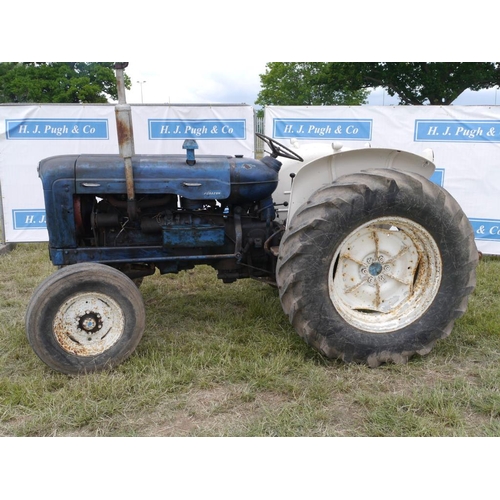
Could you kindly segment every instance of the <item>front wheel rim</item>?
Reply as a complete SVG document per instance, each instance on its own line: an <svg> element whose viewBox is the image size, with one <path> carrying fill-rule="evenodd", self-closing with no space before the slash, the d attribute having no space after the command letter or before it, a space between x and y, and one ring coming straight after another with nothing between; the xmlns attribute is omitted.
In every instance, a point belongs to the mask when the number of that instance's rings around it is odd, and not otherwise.
<svg viewBox="0 0 500 500"><path fill-rule="evenodd" d="M65 301L57 311L53 323L53 329L55 337L60 347L68 353L79 356L93 356L101 354L111 348L123 334L125 322L123 311L116 301L109 296L99 293L82 293L74 296Z"/></svg>
<svg viewBox="0 0 500 500"><path fill-rule="evenodd" d="M330 298L337 311L347 323L365 332L372 333L386 333L402 329L420 318L434 301L439 289L442 273L442 262L439 249L434 239L424 227L414 221L400 217L380 217L362 225L348 235L339 246L330 266L329 279L329 290Z"/></svg>

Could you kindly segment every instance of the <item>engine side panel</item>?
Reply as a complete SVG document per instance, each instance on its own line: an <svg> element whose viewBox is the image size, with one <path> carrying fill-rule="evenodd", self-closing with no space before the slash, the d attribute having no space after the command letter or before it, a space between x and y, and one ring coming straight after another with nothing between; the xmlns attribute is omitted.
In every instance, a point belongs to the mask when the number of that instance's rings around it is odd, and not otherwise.
<svg viewBox="0 0 500 500"><path fill-rule="evenodd" d="M273 222L275 216L272 195L277 186L280 163L271 158L260 160L236 157L214 156L197 156L195 164L187 164L185 155L137 155L132 158L136 210L133 214L128 211L128 196L124 162L120 155L65 155L45 159L40 162L39 171L43 186L46 206L50 256L54 265L68 265L80 262L103 262L122 269L129 274L150 272L156 266L163 273L187 269L198 263L211 265L217 269L221 278L230 281L241 277L256 276L273 279L275 256L266 249L265 242L275 247L279 242L279 224Z"/></svg>

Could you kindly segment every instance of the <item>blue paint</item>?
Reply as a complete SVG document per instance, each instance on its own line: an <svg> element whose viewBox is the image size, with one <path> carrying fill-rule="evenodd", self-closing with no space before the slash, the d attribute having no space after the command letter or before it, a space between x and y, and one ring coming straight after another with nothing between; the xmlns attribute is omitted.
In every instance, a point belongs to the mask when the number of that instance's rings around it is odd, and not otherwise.
<svg viewBox="0 0 500 500"><path fill-rule="evenodd" d="M370 263L369 270L370 275L374 276L378 276L382 271L382 266L379 262L375 262L371 264Z"/></svg>
<svg viewBox="0 0 500 500"><path fill-rule="evenodd" d="M166 119L148 119L148 135L150 140L180 140L184 139L223 140L233 140L237 139L242 140L246 140L246 120L242 119L236 119L212 120L208 119L190 120Z"/></svg>
<svg viewBox="0 0 500 500"><path fill-rule="evenodd" d="M273 137L277 139L290 138L304 139L345 140L362 140L369 141L372 137L372 126L373 124L371 119L273 119Z"/></svg>
<svg viewBox="0 0 500 500"><path fill-rule="evenodd" d="M500 120L415 120L414 138L415 142L470 142L475 143L496 142L500 142Z"/></svg>
<svg viewBox="0 0 500 500"><path fill-rule="evenodd" d="M109 140L108 119L51 119L47 118L37 119L32 119L27 118L18 120L6 120L6 140Z"/></svg>
<svg viewBox="0 0 500 500"><path fill-rule="evenodd" d="M256 240L262 245L268 232L259 233L260 228L268 228L276 215L271 195L277 187L280 162L270 157L261 161L249 158L199 155L193 165L186 164L188 159L194 159L195 141L186 141L186 155L137 155L131 158L136 200L156 195L183 200L182 208L170 204L146 211L143 230L142 211L137 220L129 220L123 213L104 210L97 214L93 207L98 199L109 197L116 203L125 203L127 193L124 162L120 155L64 155L47 158L40 162L39 173L43 185L50 253L53 265L66 265L81 262L131 263L138 262L172 262L172 268L178 268L176 262L189 261L208 263L215 259L236 258L237 241L242 230L233 217L235 207L248 206L254 210L252 230L257 232ZM92 217L99 229L107 232L106 246L91 246L90 237L94 242L97 235L90 230ZM213 208L205 216L204 205L214 205L214 199L221 206L227 208L226 214ZM87 246L79 243L83 228L87 231Z"/></svg>

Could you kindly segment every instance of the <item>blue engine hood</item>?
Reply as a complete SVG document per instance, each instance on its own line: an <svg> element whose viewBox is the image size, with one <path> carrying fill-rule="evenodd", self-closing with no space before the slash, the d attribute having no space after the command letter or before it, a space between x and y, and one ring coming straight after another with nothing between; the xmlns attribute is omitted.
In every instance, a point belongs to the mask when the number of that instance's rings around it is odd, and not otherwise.
<svg viewBox="0 0 500 500"><path fill-rule="evenodd" d="M156 156L143 155L133 157L134 187L137 194L143 193L154 194L175 194L191 199L224 199L229 197L231 189L230 176L230 163L227 157L220 156L198 157L196 165L190 166L186 164L186 157L182 155ZM125 171L123 159L117 155L82 155L77 158L75 165L75 190L77 194L91 193L96 195L110 193L126 193Z"/></svg>

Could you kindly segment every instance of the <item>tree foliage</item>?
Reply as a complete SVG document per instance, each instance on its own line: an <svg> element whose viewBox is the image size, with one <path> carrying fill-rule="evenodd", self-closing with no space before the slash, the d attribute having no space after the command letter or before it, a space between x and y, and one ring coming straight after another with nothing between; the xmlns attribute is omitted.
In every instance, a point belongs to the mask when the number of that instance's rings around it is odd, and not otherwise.
<svg viewBox="0 0 500 500"><path fill-rule="evenodd" d="M407 105L448 105L458 98L462 92L468 89L476 91L500 85L500 63L492 62L384 62L362 63L336 63L330 62L319 77L318 81L333 92L337 89L342 88L349 83L353 89L364 89L382 87L391 95L400 99L400 104Z"/></svg>
<svg viewBox="0 0 500 500"><path fill-rule="evenodd" d="M5 103L105 103L110 100L117 100L116 80L112 62L8 62L0 64L0 102ZM126 87L130 89L130 80L126 75L125 79Z"/></svg>
<svg viewBox="0 0 500 500"><path fill-rule="evenodd" d="M368 91L358 89L354 90L349 85L337 87L334 91L329 85L322 82L329 63L317 62L271 62L266 64L266 72L260 75L261 90L255 103L259 105L355 105L364 103L368 94Z"/></svg>
<svg viewBox="0 0 500 500"><path fill-rule="evenodd" d="M377 87L383 87L389 95L397 97L402 105L450 105L464 91L468 89L476 91L500 85L500 63L493 62L349 62L304 63L268 63L266 75L261 75L262 88L257 103L266 105L274 104L361 104L350 101L350 97ZM342 103L342 96L348 97Z"/></svg>

